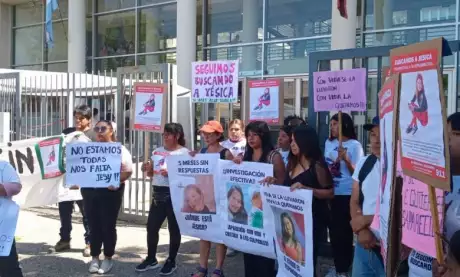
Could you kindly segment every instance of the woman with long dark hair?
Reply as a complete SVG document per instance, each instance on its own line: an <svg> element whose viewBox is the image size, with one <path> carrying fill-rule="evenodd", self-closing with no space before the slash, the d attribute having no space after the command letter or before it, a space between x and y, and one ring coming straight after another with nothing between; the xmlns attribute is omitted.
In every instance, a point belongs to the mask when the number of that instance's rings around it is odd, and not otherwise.
<svg viewBox="0 0 460 277"><path fill-rule="evenodd" d="M220 159L232 160L233 156L231 152L220 144L224 139L223 134L224 131L220 122L212 120L208 122L201 127L200 131L204 138L207 147L202 148L199 152L203 154L210 153L220 153ZM206 277L208 273L208 263L211 246L211 241L200 240L200 264L196 272L191 277ZM216 267L211 276L209 277L224 277L223 269L222 269L226 254L227 247L223 244L216 244ZM190 155L194 156L197 152L189 152Z"/></svg>
<svg viewBox="0 0 460 277"><path fill-rule="evenodd" d="M267 123L260 121L253 121L247 125L245 132L247 143L246 151L243 157L242 161L266 163L273 164L274 170L274 178L271 178L277 182L283 184L285 173L285 165L279 152L275 150L271 142L270 131ZM246 277L267 277L276 276L275 260L264 257L246 253L244 254L245 274ZM241 158L237 157L234 161L237 163L241 163Z"/></svg>
<svg viewBox="0 0 460 277"><path fill-rule="evenodd" d="M363 149L361 144L357 139L355 131L354 123L350 115L342 112L342 124L341 128L342 134L342 141L339 141L339 115L335 114L331 119L330 124L330 138L326 141L325 148L325 157L334 181L334 198L331 200L329 230L334 259L335 267L338 277L347 276L350 267L352 263L353 253L353 232L350 223L351 219L350 212L350 203L353 181L352 177L356 165L363 156Z"/></svg>
<svg viewBox="0 0 460 277"><path fill-rule="evenodd" d="M248 214L245 208L244 203L244 197L243 192L240 186L235 185L231 187L227 194L228 206L228 216L230 221L233 222L246 225L248 224Z"/></svg>
<svg viewBox="0 0 460 277"><path fill-rule="evenodd" d="M163 135L163 147L158 148L153 151L151 159L143 164L142 171L146 172L147 176L152 178L153 188L152 203L150 207L147 224L147 236L148 254L145 260L134 269L138 272L143 272L152 269L158 268L159 266L156 256L159 239L159 232L163 223L167 218L170 239L169 250L169 255L159 274L162 275L168 275L172 273L176 270L176 258L181 242L181 234L174 212L171 199L167 166L165 161L167 156L172 155L186 155L189 151L185 146L184 132L181 124L177 123L169 123L165 125Z"/></svg>
<svg viewBox="0 0 460 277"><path fill-rule="evenodd" d="M416 79L416 89L414 95L412 99L408 105L408 107L412 113L412 118L411 122L405 131L409 134L410 133L414 134L418 131L418 126L417 122L420 122L421 126L426 126L428 123L428 104L425 92L423 78L422 74L418 73Z"/></svg>
<svg viewBox="0 0 460 277"><path fill-rule="evenodd" d="M82 188L81 191L83 198L83 202L91 231L90 236L91 245L90 246L92 260L89 267L89 272L103 274L107 273L112 269L113 265L112 256L114 255L117 238L116 223L121 205L124 191L125 181L131 176L133 164L131 153L122 145L121 154L121 159L120 182L119 186L110 186L107 188ZM111 121L101 120L95 125L94 130L97 134L96 139L97 142L110 143L116 142L115 130ZM103 245L105 258L100 264L99 257Z"/></svg>
<svg viewBox="0 0 460 277"><path fill-rule="evenodd" d="M303 250L301 245L297 237L294 222L290 215L284 211L280 216L280 220L282 228L281 229L282 235L280 243L281 245L281 249L285 255L289 257L300 264L304 264L303 254Z"/></svg>

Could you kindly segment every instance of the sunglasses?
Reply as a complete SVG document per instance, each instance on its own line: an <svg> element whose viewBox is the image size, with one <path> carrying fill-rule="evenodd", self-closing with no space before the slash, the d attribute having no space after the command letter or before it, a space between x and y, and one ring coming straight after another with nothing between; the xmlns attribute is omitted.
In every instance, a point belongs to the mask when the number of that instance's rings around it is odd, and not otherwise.
<svg viewBox="0 0 460 277"><path fill-rule="evenodd" d="M105 133L109 128L106 126L97 126L92 129L97 133Z"/></svg>

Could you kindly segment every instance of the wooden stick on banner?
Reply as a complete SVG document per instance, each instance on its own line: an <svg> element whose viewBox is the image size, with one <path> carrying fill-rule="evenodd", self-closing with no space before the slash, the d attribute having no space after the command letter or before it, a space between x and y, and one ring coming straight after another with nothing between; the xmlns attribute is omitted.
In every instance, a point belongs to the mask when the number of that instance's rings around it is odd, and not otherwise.
<svg viewBox="0 0 460 277"><path fill-rule="evenodd" d="M342 134L342 113L340 110L338 113L338 123L339 127L338 125L339 137L338 136L339 143L339 147L342 147L342 139L343 141Z"/></svg>
<svg viewBox="0 0 460 277"><path fill-rule="evenodd" d="M439 263L439 264L443 264L444 260L444 257L442 245L442 241L440 236L441 234L439 222L439 216L437 206L437 202L435 188L432 186L428 185L429 193L430 206L432 217L433 227L433 231L435 236L436 258Z"/></svg>

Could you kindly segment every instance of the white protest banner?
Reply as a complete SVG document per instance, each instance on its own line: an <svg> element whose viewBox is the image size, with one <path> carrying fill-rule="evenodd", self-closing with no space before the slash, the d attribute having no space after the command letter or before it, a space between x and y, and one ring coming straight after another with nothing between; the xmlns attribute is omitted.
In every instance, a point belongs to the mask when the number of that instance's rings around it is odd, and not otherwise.
<svg viewBox="0 0 460 277"><path fill-rule="evenodd" d="M9 256L14 239L18 219L19 211L19 206L13 201L6 198L0 197L0 257Z"/></svg>
<svg viewBox="0 0 460 277"><path fill-rule="evenodd" d="M275 242L278 265L278 270L277 277L314 277L313 255L312 200L313 195L311 190L298 190L291 192L289 187L273 186L261 188L264 210L264 225L273 227L269 230L265 229L269 235L275 238Z"/></svg>
<svg viewBox="0 0 460 277"><path fill-rule="evenodd" d="M42 180L39 162L34 148L37 143L47 138L33 138L31 139L9 142L4 144L0 144L0 160L8 161L16 170L20 178L22 186L22 189L20 194L14 197L14 199L22 208L39 207L54 204L58 202L58 188L63 185L63 175L56 178Z"/></svg>
<svg viewBox="0 0 460 277"><path fill-rule="evenodd" d="M192 102L197 103L236 103L238 96L238 83L239 69L238 71L239 64L238 59L234 61L212 61L192 62Z"/></svg>
<svg viewBox="0 0 460 277"><path fill-rule="evenodd" d="M245 162L239 165L231 161L219 161L220 165L218 174L219 178L218 188L220 189L220 198L221 214L223 223L222 234L224 244L231 246L232 248L243 252L275 259L273 241L273 237L267 234L265 230L269 228L273 229L273 226L267 226L263 220L264 208L262 202L260 181L266 177L273 175L273 165L253 162Z"/></svg>
<svg viewBox="0 0 460 277"><path fill-rule="evenodd" d="M54 178L62 175L66 172L63 164L63 140L65 139L61 136L44 139L35 145L35 149L40 167L42 179Z"/></svg>
<svg viewBox="0 0 460 277"><path fill-rule="evenodd" d="M77 184L81 187L98 188L103 188L111 186L118 187L120 183L121 157L122 147L120 143L94 142L90 142L86 143L71 143L66 146L66 186L71 186Z"/></svg>
<svg viewBox="0 0 460 277"><path fill-rule="evenodd" d="M166 163L168 166L168 173L170 184L171 199L178 224L183 235L193 236L201 239L218 243L222 243L222 231L221 219L219 218L220 208L216 204L216 200L220 199L219 195L220 191L216 184L219 184L218 177L219 154L198 154L194 157L187 155L173 155L166 157Z"/></svg>

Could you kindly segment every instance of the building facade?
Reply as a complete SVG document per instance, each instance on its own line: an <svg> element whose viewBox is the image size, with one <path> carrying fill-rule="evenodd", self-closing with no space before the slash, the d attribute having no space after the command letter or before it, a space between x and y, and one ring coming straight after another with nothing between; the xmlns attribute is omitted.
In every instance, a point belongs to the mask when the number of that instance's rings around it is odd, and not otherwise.
<svg viewBox="0 0 460 277"><path fill-rule="evenodd" d="M194 60L240 60L240 78L280 77L284 79L285 113L307 115L308 87L308 54L314 51L385 45L397 45L413 43L443 36L448 40L457 40L459 35L460 0L347 0L348 20L342 18L337 9L337 0L112 0L59 0L59 9L53 13L54 48L47 48L45 41L45 7L42 0L3 0L0 6L0 21L1 41L0 66L21 69L66 72L94 72L115 70L120 67L161 63L173 63L178 65L178 78L185 89L190 87L190 62ZM449 114L457 109L458 96L456 90L458 59L453 56L444 59L444 81ZM208 116L215 115L226 118L240 115L239 104L214 106ZM370 100L375 99L378 91L376 77L371 71L376 68L376 62L370 62L369 87ZM384 66L389 60L383 60Z"/></svg>

